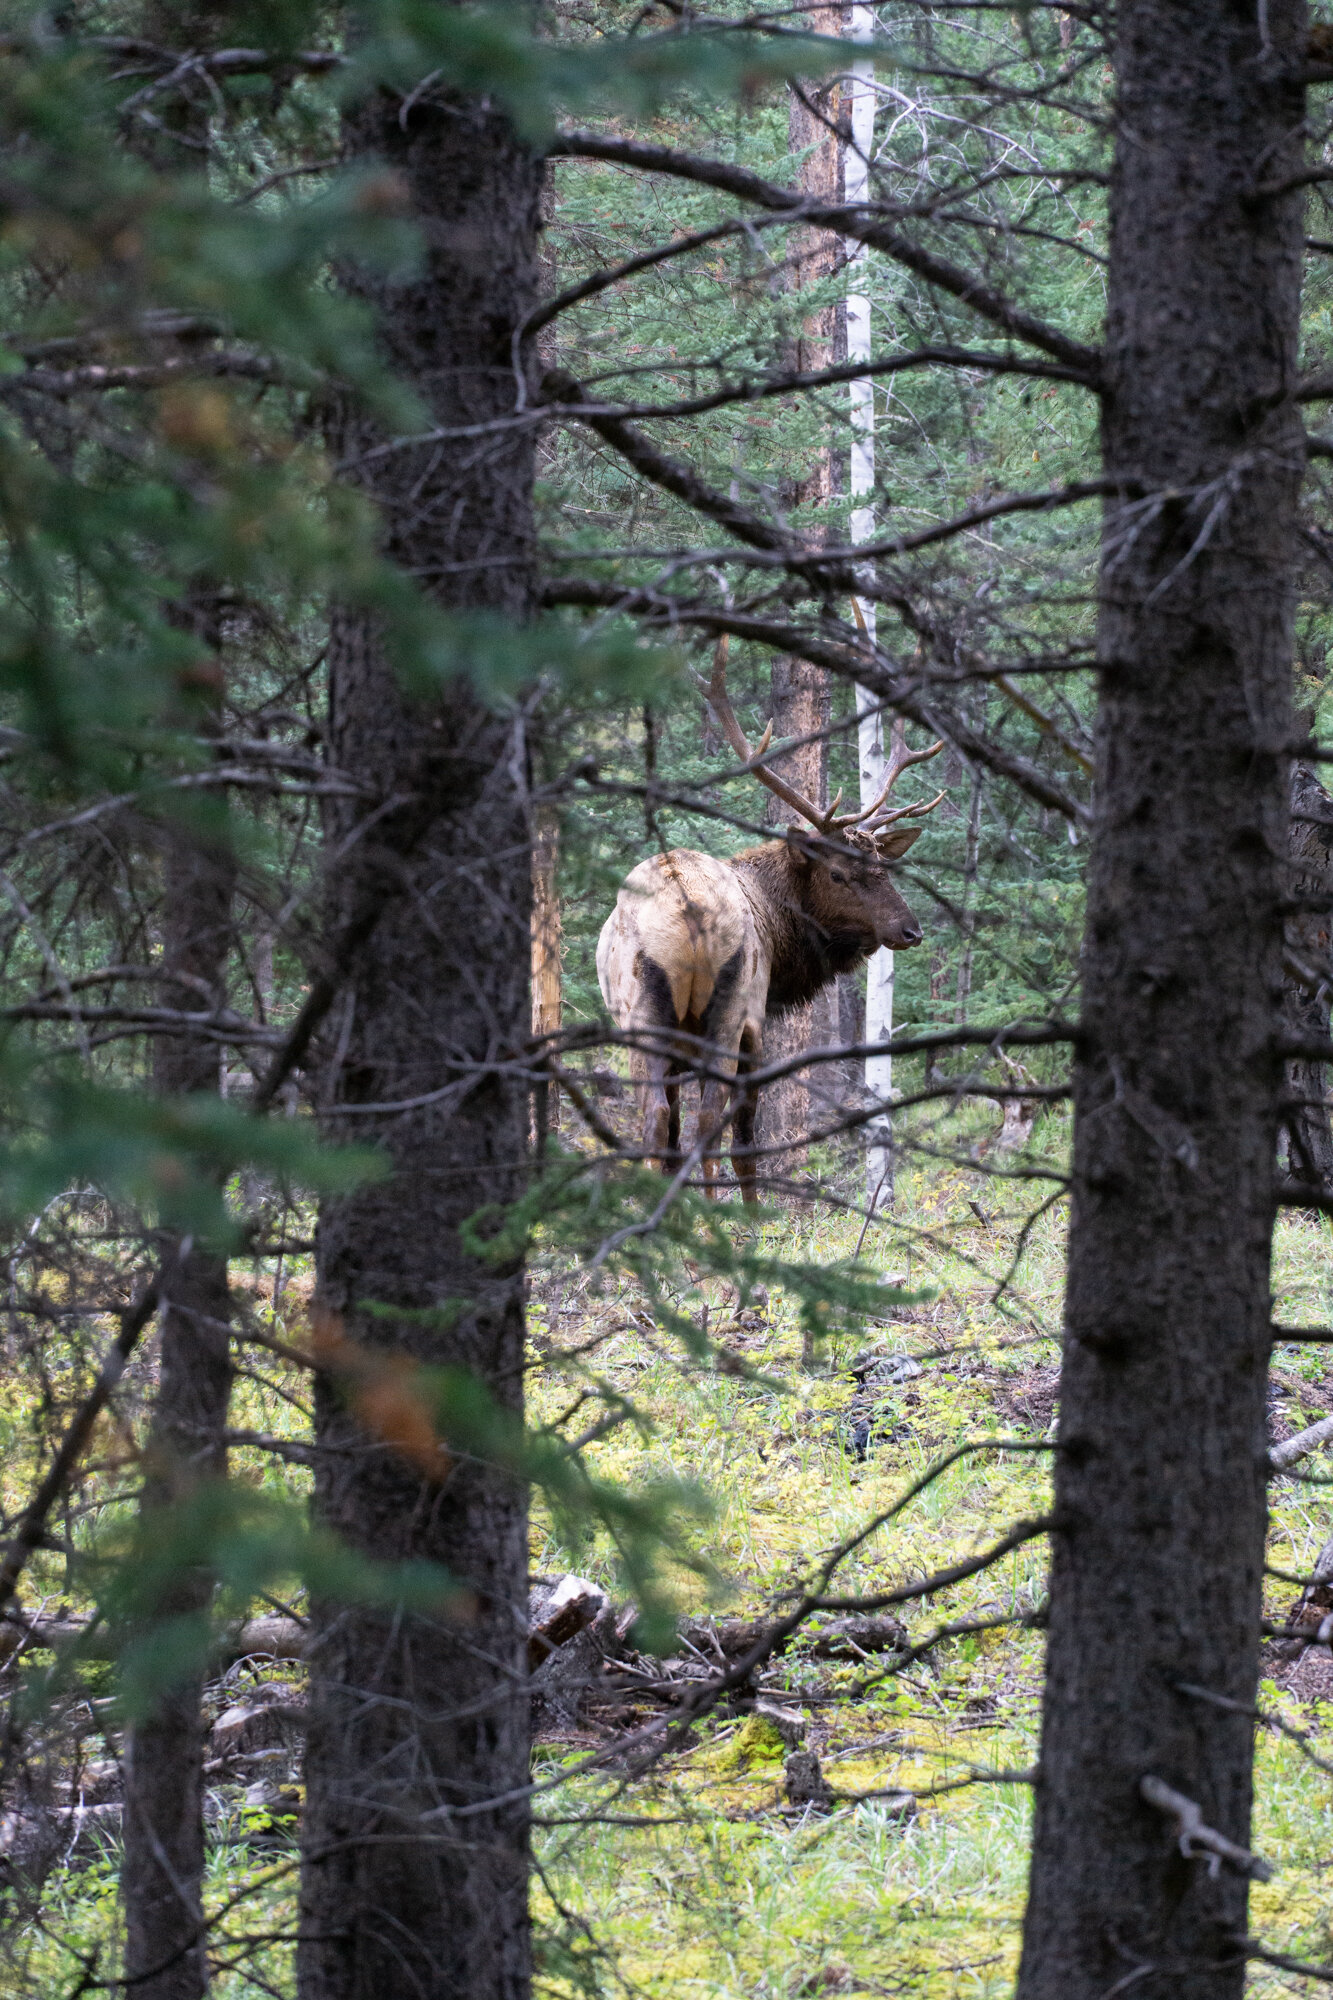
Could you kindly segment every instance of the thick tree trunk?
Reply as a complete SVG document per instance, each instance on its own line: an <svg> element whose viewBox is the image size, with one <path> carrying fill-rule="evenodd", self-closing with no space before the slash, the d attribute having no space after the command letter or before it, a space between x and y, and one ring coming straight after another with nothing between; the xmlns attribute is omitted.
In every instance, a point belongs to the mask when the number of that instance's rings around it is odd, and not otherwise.
<svg viewBox="0 0 1333 2000"><path fill-rule="evenodd" d="M357 1116L356 1137L377 1139L393 1163L389 1178L325 1206L319 1225L318 1283L334 1360L355 1342L363 1378L401 1384L404 1359L468 1373L507 1412L522 1410L523 1284L520 1268L486 1266L464 1247L460 1226L486 1204L511 1202L524 1185L528 1088L500 1068L529 1036L530 833L522 735L458 679L433 699L411 700L391 671L368 618L337 615L330 644L333 755L381 797L407 802L366 826L338 866L333 924L382 904L377 927L350 975L352 1027L332 1102L405 1108ZM522 2000L529 1990L527 1874L526 1508L520 1485L465 1446L432 1477L383 1443L350 1365L317 1383L318 1516L377 1561L431 1560L456 1578L463 1595L436 1610L324 1603L316 1607L298 1987L303 2000ZM417 102L378 98L351 115L350 150L398 174L428 246L420 274L394 283L354 274L347 281L376 304L386 354L443 426L486 423L515 406L511 334L534 300L541 166L491 105L423 93ZM527 616L534 593L531 432L519 429L483 443L399 448L366 464L362 477L384 510L388 550L443 603ZM352 422L342 442L353 462L374 433Z"/></svg>
<svg viewBox="0 0 1333 2000"><path fill-rule="evenodd" d="M204 1862L202 1682L196 1675L178 1684L150 1716L127 1731L125 1750L124 1839L121 1885L126 1917L126 1973L142 2000L195 2000L209 1985L200 1900ZM204 1249L189 1249L173 1278L161 1323L159 1380L145 1459L140 1532L172 1534L171 1510L187 1504L203 1483L226 1477L225 1429L231 1381L227 1260ZM225 837L213 843L179 828L164 834L161 1004L170 1007L224 1009L236 863ZM164 1096L220 1090L222 1051L214 1040L160 1036L155 1048L155 1086ZM154 1614L167 1619L206 1611L214 1583L206 1567L184 1571ZM215 601L202 593L180 611L180 621L214 652L220 640ZM169 1259L181 1246L168 1243L163 1250Z"/></svg>
<svg viewBox="0 0 1333 2000"><path fill-rule="evenodd" d="M1333 915L1333 801L1310 766L1297 763L1291 776L1290 885L1293 897L1310 904L1325 899L1324 909L1306 909L1288 919L1286 930L1287 955L1284 1000L1285 1023L1294 1034L1327 1042L1330 1030L1330 992L1333 988L1333 955L1330 951L1330 926ZM1326 1065L1316 1061L1296 1058L1287 1065L1288 1106L1285 1115L1289 1171L1300 1181L1333 1195L1333 1135L1326 1091Z"/></svg>
<svg viewBox="0 0 1333 2000"><path fill-rule="evenodd" d="M761 1150L760 1175L787 1176L805 1164L804 1138L815 1114L814 1098L825 1094L833 1077L797 1071L767 1087L760 1097L755 1136ZM835 129L839 87L794 86L789 95L789 146L801 160L800 185L816 199L836 201L840 178L840 146ZM771 669L771 705L775 739L798 738L827 730L831 712L827 671L799 658L777 656ZM764 1061L778 1061L836 1035L836 994L831 990L766 1026ZM793 232L788 285L794 294L829 281L836 269L839 240L827 230L803 229ZM788 359L792 369L815 370L833 364L837 342L837 308L831 299L804 315ZM827 801L827 741L809 743L774 762L774 768L817 804ZM834 492L834 454L830 444L822 441L813 451L808 469L791 490L791 505L805 513L826 512ZM841 7L810 8L807 25L813 33L839 33ZM782 802L771 798L766 817L776 827L784 826L793 814Z"/></svg>
<svg viewBox="0 0 1333 2000"><path fill-rule="evenodd" d="M808 1071L796 1071L768 1086L760 1095L755 1140L761 1151L759 1175L785 1178L805 1163L804 1135L809 1131L815 1107L811 1095L828 1086L829 1078L812 1077ZM829 695L826 671L791 656L777 656L771 670L771 693L775 738L801 738L826 730L829 717ZM813 1000L766 1024L764 1039L764 1062L777 1061L811 1047L818 1039L832 1040L837 992L831 986ZM773 760L773 768L807 797L822 805L827 797L827 739L820 738ZM766 816L777 832L795 818L789 806L771 797Z"/></svg>
<svg viewBox="0 0 1333 2000"><path fill-rule="evenodd" d="M195 1675L177 1685L153 1713L126 1732L121 1890L126 1926L125 1969L140 2000L197 2000L210 1983L201 1908L204 1858L202 1679ZM231 1384L228 1263L214 1253L167 1242L161 1253L177 1264L161 1323L158 1385L149 1434L141 1495L140 1533L171 1533L170 1509L186 1504L202 1484L226 1477L225 1433ZM236 861L225 834L213 842L169 826L163 836L161 1004L175 1008L226 1007ZM163 121L135 130L131 144L150 163L170 173L180 170L187 142L199 146L207 140L209 100L204 90L170 100ZM224 1053L216 1041L160 1036L154 1047L154 1085L162 1095L219 1092ZM227 7L169 6L162 0L142 0L134 24L147 41L175 48L205 49L225 28ZM222 637L218 595L203 581L186 593L172 615L216 664ZM155 1613L165 1619L207 1611L215 1585L211 1573L201 1566L182 1573ZM221 699L206 727L221 727Z"/></svg>
<svg viewBox="0 0 1333 2000"><path fill-rule="evenodd" d="M1295 404L1302 197L1256 195L1300 167L1301 93L1304 9L1296 0L1218 7L1213 0L1122 0L1117 24L1118 140L1114 173L1104 438L1107 469L1170 494L1107 506L1102 575L1097 791L1076 1083L1075 1167L1048 1661L1031 1889L1019 1990L1022 2000L1095 2000L1131 1988L1136 2000L1226 2000L1244 1988L1245 1873L1182 1854L1179 1825L1145 1799L1142 1781L1154 1777L1197 1804L1207 1825L1249 1847L1252 1734L1265 1526L1264 1406L1279 1063L1274 1048L1280 980L1296 506L1303 452Z"/></svg>

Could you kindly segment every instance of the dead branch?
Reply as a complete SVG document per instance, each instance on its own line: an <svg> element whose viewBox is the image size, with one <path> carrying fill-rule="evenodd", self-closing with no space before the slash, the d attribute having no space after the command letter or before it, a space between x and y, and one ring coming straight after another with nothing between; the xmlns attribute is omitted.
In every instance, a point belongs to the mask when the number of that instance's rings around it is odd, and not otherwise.
<svg viewBox="0 0 1333 2000"><path fill-rule="evenodd" d="M683 603L660 591L603 584L581 579L546 584L541 596L545 604L617 611L677 631L683 624L716 635L727 633L779 652L797 655L862 686L888 706L935 735L944 735L965 757L1010 780L1037 803L1080 825L1089 822L1089 811L1029 759L991 740L922 690L921 681L894 677L881 662L870 663L856 650L851 632L843 644L814 629L698 603ZM871 581L861 582L849 570L847 584L864 598L889 605L918 637L924 624L903 594ZM585 780L596 789L616 789L593 772ZM804 557L789 564L794 570L807 565ZM621 787L642 795L644 787Z"/></svg>
<svg viewBox="0 0 1333 2000"><path fill-rule="evenodd" d="M94 1385L72 1418L49 1469L25 1509L0 1567L0 1613L8 1606L30 1556L41 1543L49 1515L85 1449L96 1422L120 1380L132 1352L167 1294L170 1275L192 1246L192 1239L185 1237L168 1272L159 1272L145 1287L138 1301L122 1313L120 1330L103 1357Z"/></svg>
<svg viewBox="0 0 1333 2000"><path fill-rule="evenodd" d="M226 1011L210 1014L155 1007L139 1008L36 1002L20 1003L0 1009L0 1019L15 1021L50 1021L92 1025L115 1024L146 1033L198 1035L229 1044L277 1046L283 1040L280 1032Z"/></svg>
<svg viewBox="0 0 1333 2000"><path fill-rule="evenodd" d="M568 129L558 134L548 149L552 156L606 160L710 186L772 212L783 212L810 226L831 228L884 254L969 307L982 318L1078 371L1089 389L1100 386L1101 353L1048 326L996 292L979 278L910 240L871 207L813 202L799 190L772 183L744 167L634 140Z"/></svg>
<svg viewBox="0 0 1333 2000"><path fill-rule="evenodd" d="M1146 1803L1165 1816L1175 1819L1180 1852L1186 1859L1205 1858L1209 1876L1216 1876L1224 1864L1259 1881L1268 1881L1274 1873L1271 1864L1235 1843L1205 1823L1198 1805L1150 1773L1140 1780L1139 1791Z"/></svg>
<svg viewBox="0 0 1333 2000"><path fill-rule="evenodd" d="M1247 1957L1321 1983L1333 1985L1333 1966L1319 1966L1284 1953L1276 1951L1249 1937L1234 1940Z"/></svg>
<svg viewBox="0 0 1333 2000"><path fill-rule="evenodd" d="M152 390L183 379L222 378L277 383L290 379L290 373L271 359L240 350L226 350L171 357L153 363L117 365L91 364L62 371L33 365L21 374L0 379L0 394L35 393L62 399L88 393L104 393L114 390Z"/></svg>
<svg viewBox="0 0 1333 2000"><path fill-rule="evenodd" d="M1326 1417L1287 1440L1270 1448L1268 1455L1270 1469L1276 1473L1285 1472L1316 1450L1333 1439L1333 1417Z"/></svg>

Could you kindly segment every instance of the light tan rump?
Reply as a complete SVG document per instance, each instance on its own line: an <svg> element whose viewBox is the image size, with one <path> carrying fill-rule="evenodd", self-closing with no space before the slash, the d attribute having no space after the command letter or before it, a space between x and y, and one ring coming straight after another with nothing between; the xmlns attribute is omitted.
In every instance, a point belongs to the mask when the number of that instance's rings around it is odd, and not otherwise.
<svg viewBox="0 0 1333 2000"><path fill-rule="evenodd" d="M702 1023L724 969L740 955L729 982L727 1013L738 1011L759 1030L766 1000L767 967L758 948L753 912L733 869L722 861L695 851L676 850L641 863L627 878L598 941L597 968L603 997L621 1029L664 1024L660 1012L649 1012L661 982L644 978L644 961L657 969L669 992L676 1023Z"/></svg>

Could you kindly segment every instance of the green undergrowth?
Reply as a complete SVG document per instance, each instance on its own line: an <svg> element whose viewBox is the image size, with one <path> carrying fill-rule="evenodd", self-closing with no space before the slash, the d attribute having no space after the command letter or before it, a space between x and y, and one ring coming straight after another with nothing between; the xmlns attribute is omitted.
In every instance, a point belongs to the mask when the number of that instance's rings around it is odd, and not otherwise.
<svg viewBox="0 0 1333 2000"><path fill-rule="evenodd" d="M1041 1635L1017 1624L948 1642L906 1672L863 1687L887 1656L857 1668L814 1660L798 1641L766 1677L766 1693L801 1710L836 1800L820 1815L785 1806L780 1752L737 1760L738 1718L715 1717L645 1785L562 1791L560 1812L585 1821L541 1832L542 1906L576 1915L607 1950L607 1987L718 2000L840 1992L921 1994L927 2000L1012 1993L1026 1872L1031 1787L997 1777L1026 1772L1035 1759L1040 1695ZM870 1233L861 1253L916 1299L837 1339L803 1368L796 1306L775 1290L760 1323L737 1321L725 1286L696 1279L686 1293L716 1342L713 1360L687 1371L638 1320L631 1286L587 1287L538 1328L568 1346L605 1326L595 1364L651 1421L598 1444L598 1458L624 1478L669 1471L702 1479L714 1503L707 1550L730 1587L718 1612L756 1614L964 1440L1044 1440L1054 1420L1064 1220L1058 1207L1019 1239L1036 1203L1027 1189L957 1168L902 1175L894 1221ZM839 1589L869 1594L927 1575L984 1547L1046 1503L1047 1459L994 1450L954 1462L840 1570ZM1324 1962L1332 1949L1327 1878L1333 1783L1289 1737L1265 1729L1258 1742L1255 1844L1277 1871L1252 1897L1252 1929L1274 1949ZM902 1613L914 1643L944 1620L1020 1616L1041 1602L1045 1545L1035 1541L973 1579ZM1327 1223L1292 1216L1279 1228L1274 1316L1293 1325L1328 1319L1333 1268ZM1273 1484L1272 1563L1306 1572L1333 1525L1324 1487L1287 1478ZM1297 1431L1333 1407L1322 1348L1286 1346L1275 1355L1278 1421ZM861 1225L828 1213L768 1222L757 1246L813 1262L850 1255ZM876 1390L868 1456L855 1454L852 1426L867 1405L849 1366L870 1353L914 1359L922 1372ZM1317 1754L1333 1753L1333 1707L1266 1682L1265 1711L1309 1732ZM614 1589L609 1550L568 1551L543 1536L539 1523L533 1560L552 1570L572 1561ZM1290 1973L1256 1964L1246 1990L1264 1996L1308 1989ZM535 1393L539 1409L568 1393L548 1353ZM908 1818L898 1802L848 1796L901 1788L921 1795ZM1295 1592L1274 1580L1267 1609L1283 1617ZM1321 1453L1302 1468L1327 1477L1333 1467Z"/></svg>
<svg viewBox="0 0 1333 2000"><path fill-rule="evenodd" d="M830 1660L802 1635L765 1672L762 1692L799 1717L833 1794L823 1812L786 1802L782 1742L734 1708L708 1716L646 1774L586 1760L658 1713L646 1699L541 1732L535 1758L541 1991L733 2000L848 1992L965 2000L1011 1993L1019 1943L1040 1693L1041 1633L1028 1622L1044 1596L1045 1544L1028 1541L984 1572L898 1612L915 1644L946 1620L996 1620L992 1629L949 1640L896 1674L891 1653ZM1049 1455L996 1447L1049 1440L1055 1409L1064 1217L1059 1204L1033 1221L1039 1183L999 1182L969 1169L928 1166L901 1174L894 1218L866 1233L861 1263L887 1280L885 1309L803 1351L800 1301L777 1284L746 1305L729 1283L682 1266L671 1305L700 1331L693 1353L651 1318L636 1279L536 1256L531 1308L531 1418L572 1435L597 1424L596 1402L567 1413L590 1386L623 1401L623 1420L587 1445L593 1470L636 1489L668 1479L696 1482L711 1509L698 1534L706 1563L673 1576L681 1610L724 1617L760 1615L964 1441L988 1447L954 1460L838 1567L834 1589L850 1597L895 1589L981 1551L1048 1504ZM1251 1929L1275 1949L1323 1962L1333 1953L1328 1885L1333 1784L1289 1733L1260 1731L1254 1844L1277 1871L1252 1897ZM291 1819L225 1796L210 1851L207 1905L216 1914L217 2000L293 1991L290 1942L296 1912ZM11 1941L0 1996L65 1992L116 1969L115 1851L84 1849L49 1881L40 1921ZM1275 1318L1295 1325L1328 1320L1333 1273L1327 1222L1285 1218L1276 1250ZM766 1258L837 1262L854 1254L861 1222L828 1209L749 1220L735 1209L727 1224ZM1326 1486L1292 1477L1273 1482L1272 1564L1306 1572L1333 1524ZM1285 1346L1275 1356L1277 1420L1292 1432L1333 1409L1333 1369L1318 1346ZM590 1575L624 1601L615 1549L602 1529L570 1544L539 1502L533 1518L533 1571ZM1288 1688L1270 1659L1263 1705L1333 1761L1333 1711L1316 1688ZM302 1386L295 1373L276 1390L242 1379L236 1424L272 1436L303 1435ZM277 1306L258 1283L249 1300L258 1324L290 1341L301 1337L310 1270L298 1263ZM305 1472L242 1446L235 1465L242 1479L300 1494ZM1283 1970L1254 1965L1248 1991L1264 1998L1308 1989ZM1296 1592L1270 1580L1268 1612L1283 1617ZM1329 1478L1333 1459L1321 1452L1301 1470Z"/></svg>

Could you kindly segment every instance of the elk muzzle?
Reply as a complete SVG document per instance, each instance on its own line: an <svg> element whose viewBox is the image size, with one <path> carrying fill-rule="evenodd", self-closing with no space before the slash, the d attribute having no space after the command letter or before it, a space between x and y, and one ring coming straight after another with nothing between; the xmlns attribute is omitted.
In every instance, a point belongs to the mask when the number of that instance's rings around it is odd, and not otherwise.
<svg viewBox="0 0 1333 2000"><path fill-rule="evenodd" d="M893 951L909 949L921 943L923 938L922 928L912 916L908 915L899 921L891 924L882 940L883 945Z"/></svg>

